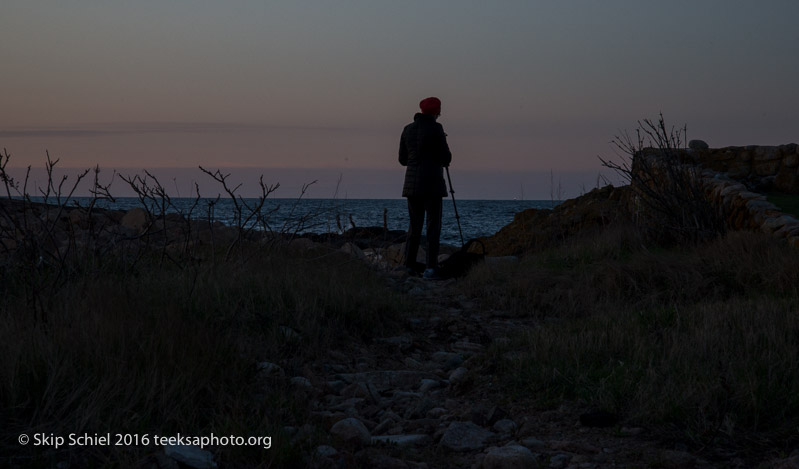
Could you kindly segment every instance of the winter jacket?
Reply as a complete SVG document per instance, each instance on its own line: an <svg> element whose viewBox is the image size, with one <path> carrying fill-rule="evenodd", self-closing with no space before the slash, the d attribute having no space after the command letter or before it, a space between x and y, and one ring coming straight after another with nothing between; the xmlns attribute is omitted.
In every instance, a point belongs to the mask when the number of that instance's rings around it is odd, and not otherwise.
<svg viewBox="0 0 799 469"><path fill-rule="evenodd" d="M414 117L414 122L406 126L402 133L399 150L399 161L401 165L407 166L402 194L403 197L447 197L447 191L443 176L443 168L451 163L451 154L442 125L436 122L434 116L418 113Z"/></svg>

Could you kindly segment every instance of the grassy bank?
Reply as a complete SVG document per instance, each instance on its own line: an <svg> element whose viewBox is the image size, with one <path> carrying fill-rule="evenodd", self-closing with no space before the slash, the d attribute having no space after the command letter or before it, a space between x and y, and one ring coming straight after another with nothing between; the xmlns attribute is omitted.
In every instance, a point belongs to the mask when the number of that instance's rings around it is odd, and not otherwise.
<svg viewBox="0 0 799 469"><path fill-rule="evenodd" d="M134 268L105 268L99 273L86 266L70 270L71 274L49 291L53 273L45 266L4 271L0 290L0 418L3 422L0 465L47 468L63 460L77 465L130 466L163 449L157 446L66 448L57 449L18 445L19 434L115 433L205 435L272 436L272 449L227 446L213 449L217 459L236 466L301 465L300 448L292 446L282 428L304 422L309 403L282 379L259 379L258 362L281 363L287 377L302 375L302 366L335 346L346 347L350 340L390 330L406 303L392 293L372 271L348 257L317 250L299 250L250 244L228 260L200 252L205 261L161 262L158 256L142 259Z"/></svg>
<svg viewBox="0 0 799 469"><path fill-rule="evenodd" d="M796 430L799 420L799 252L778 241L759 234L735 232L708 244L664 250L646 247L631 228L617 228L591 239L577 239L567 245L529 256L516 265L501 267L485 265L462 285L464 292L509 315L540 318L537 327L520 333L508 343L494 346L483 365L496 373L514 398L546 409L567 401L585 409L600 408L620 415L622 424L651 426L671 437L701 445L714 444L760 449L792 450L797 442Z"/></svg>

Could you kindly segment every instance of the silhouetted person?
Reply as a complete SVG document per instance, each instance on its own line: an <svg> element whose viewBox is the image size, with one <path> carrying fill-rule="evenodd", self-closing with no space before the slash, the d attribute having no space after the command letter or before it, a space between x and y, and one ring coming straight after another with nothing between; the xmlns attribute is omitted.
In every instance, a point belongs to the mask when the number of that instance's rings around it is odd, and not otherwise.
<svg viewBox="0 0 799 469"><path fill-rule="evenodd" d="M438 98L430 97L420 101L420 113L415 113L414 122L405 126L401 137L399 151L399 161L401 165L407 166L402 195L407 198L410 223L405 249L405 266L411 271L415 271L414 267L420 243L422 228L426 213L427 219L427 245L425 278L437 278L437 258L439 253L442 209L442 198L448 196L442 170L451 163L451 155L443 128L436 120L441 112L441 103Z"/></svg>

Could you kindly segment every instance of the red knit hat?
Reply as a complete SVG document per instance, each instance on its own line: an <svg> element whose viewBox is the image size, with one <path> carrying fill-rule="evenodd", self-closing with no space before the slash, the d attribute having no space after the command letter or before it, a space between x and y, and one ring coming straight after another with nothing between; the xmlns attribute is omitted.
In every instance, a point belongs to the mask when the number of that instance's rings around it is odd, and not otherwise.
<svg viewBox="0 0 799 469"><path fill-rule="evenodd" d="M441 111L441 102L438 98L434 97L429 97L422 100L419 105L421 110L422 114L436 115L440 115Z"/></svg>

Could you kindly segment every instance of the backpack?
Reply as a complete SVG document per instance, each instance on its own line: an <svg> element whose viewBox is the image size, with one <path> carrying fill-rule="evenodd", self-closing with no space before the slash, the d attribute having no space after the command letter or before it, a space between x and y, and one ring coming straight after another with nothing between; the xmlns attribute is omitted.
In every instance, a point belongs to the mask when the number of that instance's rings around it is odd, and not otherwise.
<svg viewBox="0 0 799 469"><path fill-rule="evenodd" d="M446 279L451 278L457 278L465 276L472 267L477 264L484 261L486 254L485 244L478 239L471 239L459 250L450 255L448 258L439 264L438 275L442 278ZM479 244L482 248L482 253L468 252L472 244Z"/></svg>

